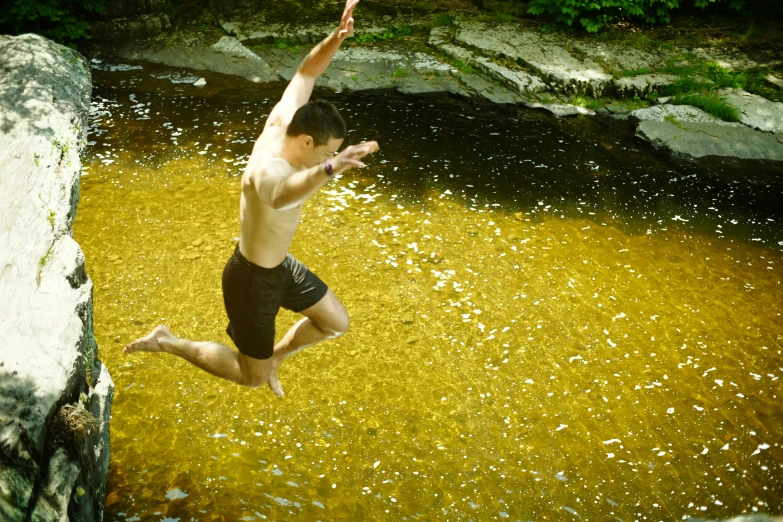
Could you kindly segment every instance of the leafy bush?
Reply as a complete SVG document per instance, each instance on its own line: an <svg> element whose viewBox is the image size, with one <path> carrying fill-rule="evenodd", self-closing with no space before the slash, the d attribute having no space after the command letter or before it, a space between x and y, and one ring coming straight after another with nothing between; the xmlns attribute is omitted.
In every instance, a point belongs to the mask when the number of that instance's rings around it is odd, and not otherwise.
<svg viewBox="0 0 783 522"><path fill-rule="evenodd" d="M62 44L74 47L77 43L91 38L90 33L91 25L83 19L91 13L101 14L105 12L104 0L12 0L11 4L0 11L0 32L4 33L19 34L30 32L42 35Z"/></svg>
<svg viewBox="0 0 783 522"><path fill-rule="evenodd" d="M558 22L572 27L575 22L582 25L587 31L593 33L597 32L605 25L621 19L636 18L646 23L653 24L663 22L670 23L670 11L680 8L680 0L530 0L528 12L535 15L554 15ZM723 2L727 0L694 0L695 6L703 8L716 2ZM731 8L741 11L745 6L745 0L728 0Z"/></svg>

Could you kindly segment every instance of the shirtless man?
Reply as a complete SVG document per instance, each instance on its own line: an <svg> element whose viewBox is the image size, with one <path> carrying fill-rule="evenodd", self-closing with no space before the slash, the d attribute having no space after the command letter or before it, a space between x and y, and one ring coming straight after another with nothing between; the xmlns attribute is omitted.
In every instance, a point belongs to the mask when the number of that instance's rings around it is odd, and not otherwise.
<svg viewBox="0 0 783 522"><path fill-rule="evenodd" d="M315 343L344 334L349 328L349 318L343 305L321 280L287 252L299 224L303 203L335 174L364 166L362 158L378 150L378 144L373 141L350 146L337 155L346 133L345 123L333 105L323 101L308 102L317 78L325 71L343 40L353 33L354 20L351 14L360 0L348 0L339 26L308 54L269 116L262 133L256 142L242 179L242 192L240 204L240 242L224 270L222 282L225 307L229 318L227 331L240 352L218 342L198 342L175 337L164 324L157 326L150 334L127 345L123 352L167 352L181 357L211 374L248 387L257 387L267 383L278 396L284 395L278 379L278 367L287 357ZM275 317L281 306L304 315L275 346Z"/></svg>

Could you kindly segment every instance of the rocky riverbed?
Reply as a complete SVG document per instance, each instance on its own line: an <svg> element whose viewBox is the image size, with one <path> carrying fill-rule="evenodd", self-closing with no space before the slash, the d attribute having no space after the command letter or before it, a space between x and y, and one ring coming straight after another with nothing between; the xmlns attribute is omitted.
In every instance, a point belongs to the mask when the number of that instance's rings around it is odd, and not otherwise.
<svg viewBox="0 0 783 522"><path fill-rule="evenodd" d="M648 112L635 112L652 104L675 104L676 98L658 96L682 77L670 73L672 63L714 63L728 71L775 68L783 63L780 53L769 51L750 53L698 47L672 47L665 52L644 50L617 43L570 38L561 34L542 33L538 26L521 23L494 24L467 16L445 26L431 27L431 23L409 19L399 20L388 17L358 26L354 38L339 51L328 71L319 80L318 85L338 92L377 89L392 89L411 94L442 92L487 100L499 104L515 104L548 111L559 117L584 115L636 120L640 126L636 135L657 147L695 158L710 155L772 160L783 159L783 104L739 89L716 90L716 96L740 110L740 126L723 126L695 107ZM333 29L329 24L286 24L267 21L264 16L226 13L219 18L220 33L185 27L173 32L163 32L152 38L136 39L119 45L105 44L102 52L118 57L241 76L256 83L269 84L288 81L309 49ZM674 122L674 115L685 111L702 122L693 127L688 116ZM771 73L767 79L770 88L779 89L783 80Z"/></svg>

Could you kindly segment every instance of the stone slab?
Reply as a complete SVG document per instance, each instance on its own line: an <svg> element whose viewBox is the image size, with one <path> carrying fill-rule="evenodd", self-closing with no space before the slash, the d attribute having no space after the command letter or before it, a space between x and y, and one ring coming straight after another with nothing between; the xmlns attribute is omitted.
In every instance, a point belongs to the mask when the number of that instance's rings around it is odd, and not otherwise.
<svg viewBox="0 0 783 522"><path fill-rule="evenodd" d="M740 122L748 127L766 132L777 133L783 133L783 103L774 102L760 96L752 94L740 89L725 89L717 92L723 99L738 109L740 113Z"/></svg>
<svg viewBox="0 0 783 522"><path fill-rule="evenodd" d="M268 65L262 58L238 57L234 54L226 54L222 48L218 50L202 44L185 45L180 43L169 43L162 41L148 41L128 44L115 49L114 54L119 57L130 60L140 60L163 64L169 66L211 71L243 77L255 83L272 83L281 81L281 76Z"/></svg>
<svg viewBox="0 0 783 522"><path fill-rule="evenodd" d="M681 122L687 122L708 123L721 126L742 127L742 124L733 122L726 122L695 107L684 105L675 105L665 104L642 109L634 110L630 115L640 121L652 120L657 121L664 121L668 118L673 118Z"/></svg>
<svg viewBox="0 0 783 522"><path fill-rule="evenodd" d="M613 77L604 71L598 63L589 58L581 60L571 54L565 47L561 39L553 35L530 31L522 31L518 26L511 24L491 25L476 21L469 21L460 24L455 35L455 43L476 49L491 57L505 57L518 62L522 62L533 68L538 76L554 90L561 90L571 93L583 92L599 98L611 83Z"/></svg>
<svg viewBox="0 0 783 522"><path fill-rule="evenodd" d="M718 156L783 161L783 144L772 135L750 129L743 126L731 126L700 122L678 122L647 120L640 123L636 132L636 136L650 143L655 147L671 151L676 154L698 158L706 156Z"/></svg>

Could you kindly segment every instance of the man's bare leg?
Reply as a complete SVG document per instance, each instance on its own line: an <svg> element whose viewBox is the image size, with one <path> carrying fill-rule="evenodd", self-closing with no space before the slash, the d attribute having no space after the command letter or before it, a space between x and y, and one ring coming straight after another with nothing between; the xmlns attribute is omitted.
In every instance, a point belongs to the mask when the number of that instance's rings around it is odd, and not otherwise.
<svg viewBox="0 0 783 522"><path fill-rule="evenodd" d="M171 353L180 357L211 374L244 386L256 387L261 385L268 380L269 371L272 365L271 359L265 360L254 359L246 356L227 346L216 342L204 342L192 341L174 336L165 325L159 325L150 334L131 343L124 348L124 353L132 353L138 351Z"/></svg>
<svg viewBox="0 0 783 522"><path fill-rule="evenodd" d="M278 369L281 363L288 357L312 345L324 340L338 337L346 333L349 327L349 320L345 308L336 296L330 290L317 304L301 312L306 316L295 324L276 345L269 374L269 386L278 396L283 396L283 391L280 385L278 375Z"/></svg>
<svg viewBox="0 0 783 522"><path fill-rule="evenodd" d="M171 353L180 357L211 374L244 386L257 387L266 382L275 394L280 396L284 395L278 376L278 369L283 360L307 347L326 339L338 337L346 332L349 324L347 314L342 304L332 292L328 291L327 295L315 305L302 312L306 317L295 324L276 345L273 357L265 360L251 358L221 343L193 341L176 337L165 325L159 325L149 334L131 343L124 348L124 353L132 353L138 351Z"/></svg>

